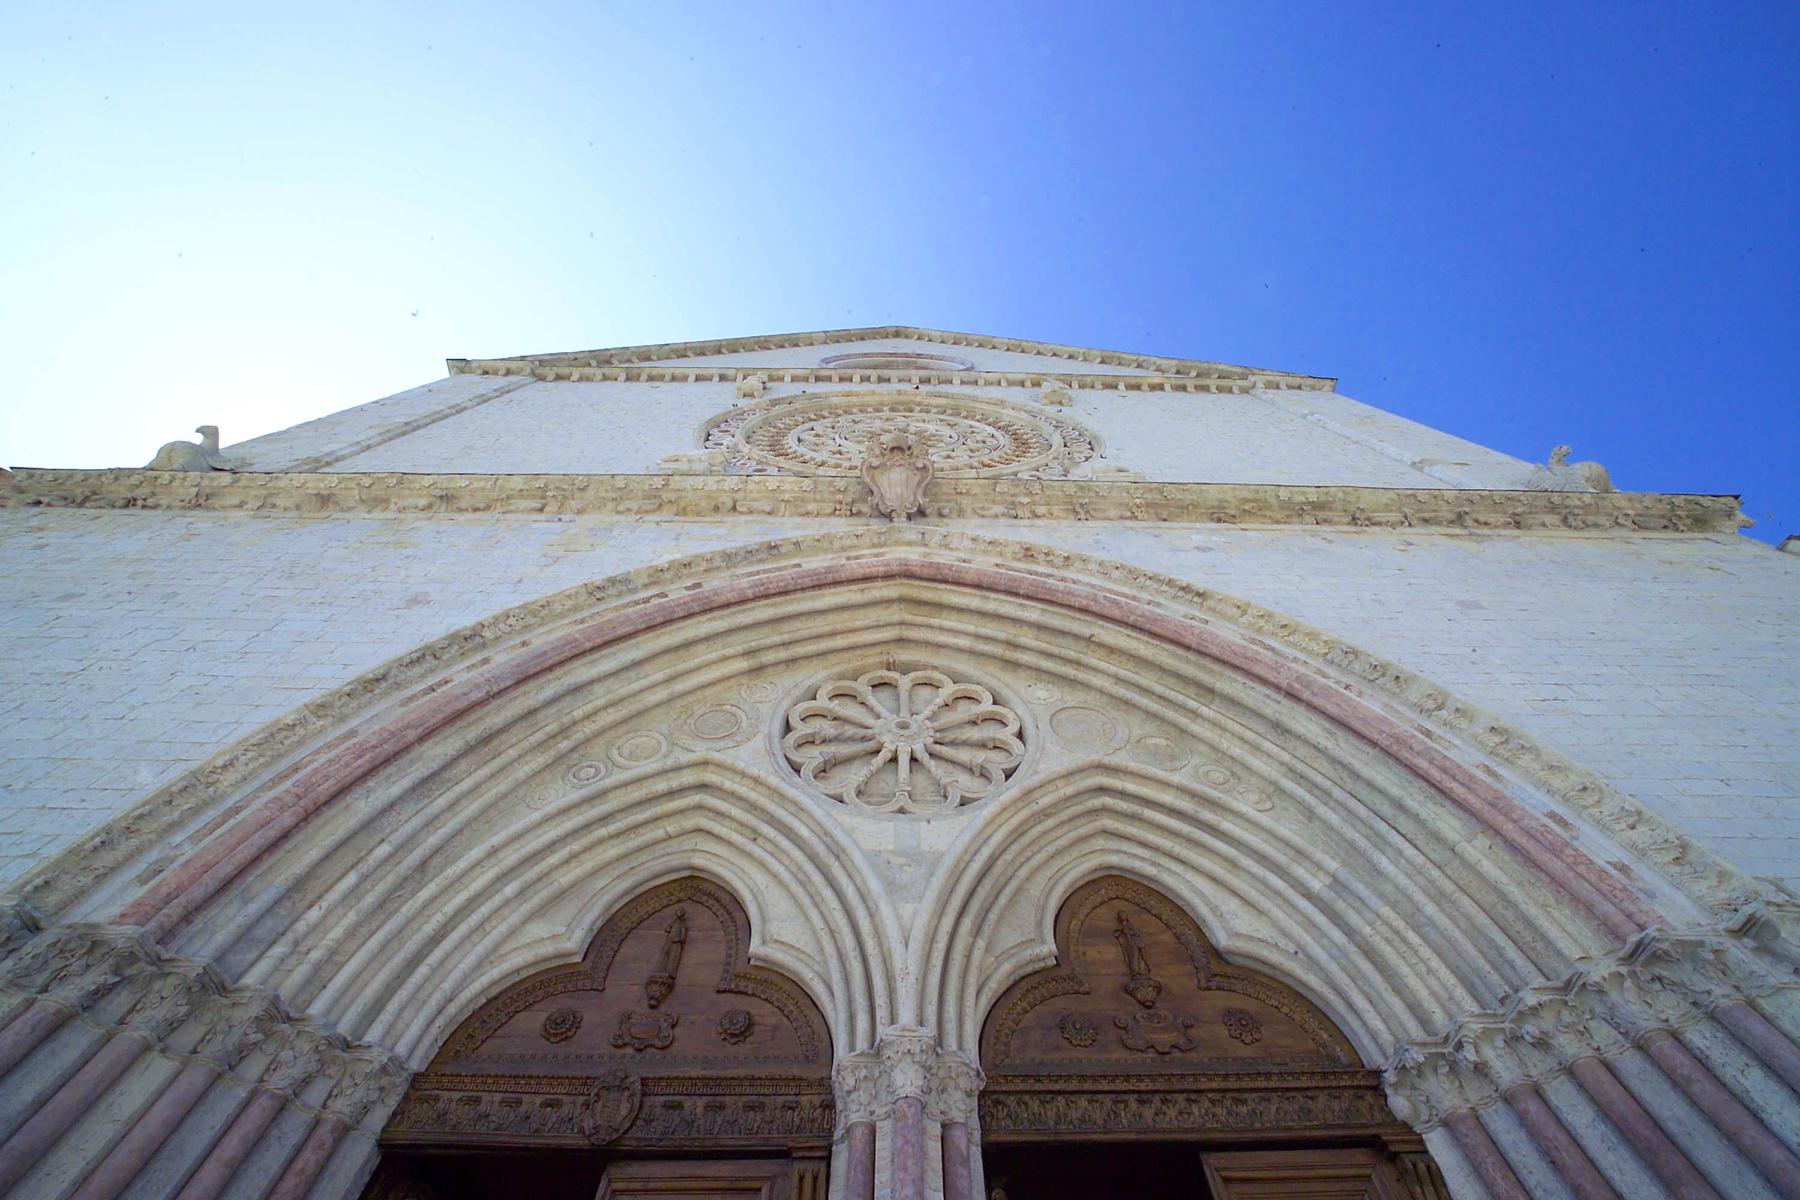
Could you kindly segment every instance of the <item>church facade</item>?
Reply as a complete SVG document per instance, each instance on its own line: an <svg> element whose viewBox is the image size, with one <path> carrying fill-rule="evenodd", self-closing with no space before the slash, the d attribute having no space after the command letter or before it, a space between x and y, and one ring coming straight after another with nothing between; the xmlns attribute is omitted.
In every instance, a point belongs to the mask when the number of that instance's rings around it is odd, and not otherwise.
<svg viewBox="0 0 1800 1200"><path fill-rule="evenodd" d="M0 1196L85 1200L459 1200L486 1196L1008 1200L1082 1196L1370 1196L1393 1200L1763 1200L1800 1193L1800 558L1743 538L1736 498L1620 492L1596 463L1520 461L1341 397L1328 378L893 327L464 361L439 382L238 445L172 443L144 470L15 469L0 476L5 720L0 739Z"/></svg>

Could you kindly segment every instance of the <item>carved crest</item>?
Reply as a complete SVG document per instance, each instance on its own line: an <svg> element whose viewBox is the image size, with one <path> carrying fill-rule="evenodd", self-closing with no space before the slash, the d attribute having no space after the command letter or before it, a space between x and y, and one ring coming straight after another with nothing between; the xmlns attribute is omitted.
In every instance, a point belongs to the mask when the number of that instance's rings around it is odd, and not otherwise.
<svg viewBox="0 0 1800 1200"><path fill-rule="evenodd" d="M673 1045L675 1028L679 1021L678 1015L666 1013L639 1012L627 1009L619 1018L617 1029L610 1039L611 1046L621 1049L627 1047L639 1052L649 1049L666 1050Z"/></svg>
<svg viewBox="0 0 1800 1200"><path fill-rule="evenodd" d="M875 511L897 522L905 520L923 507L926 488L933 476L934 470L928 447L923 441L904 431L890 431L883 434L865 451L859 473L871 490Z"/></svg>
<svg viewBox="0 0 1800 1200"><path fill-rule="evenodd" d="M619 1138L636 1119L641 1102L642 1083L635 1075L616 1069L603 1073L586 1096L581 1119L582 1133L593 1145L603 1145Z"/></svg>

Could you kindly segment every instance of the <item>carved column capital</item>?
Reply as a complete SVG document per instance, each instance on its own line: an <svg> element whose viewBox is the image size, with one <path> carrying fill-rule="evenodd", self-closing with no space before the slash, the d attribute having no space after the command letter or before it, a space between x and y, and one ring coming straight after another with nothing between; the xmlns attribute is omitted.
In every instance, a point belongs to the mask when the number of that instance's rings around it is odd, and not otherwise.
<svg viewBox="0 0 1800 1200"><path fill-rule="evenodd" d="M957 1122L972 1126L976 1124L979 1095L986 1081L982 1070L965 1055L955 1052L942 1052L938 1056L931 1072L931 1087L927 1102L927 1116L942 1123Z"/></svg>
<svg viewBox="0 0 1800 1200"><path fill-rule="evenodd" d="M883 1033L877 1047L884 1073L887 1103L904 1098L926 1099L931 1089L931 1074L937 1058L937 1049L934 1034L918 1027L894 1026Z"/></svg>
<svg viewBox="0 0 1800 1200"><path fill-rule="evenodd" d="M1644 932L1608 958L1590 962L1562 979L1524 988L1499 1011L1470 1014L1457 1020L1443 1035L1397 1046L1384 1073L1390 1104L1403 1120L1428 1129L1460 1109L1485 1107L1519 1084L1535 1084L1560 1075L1583 1058L1613 1059L1637 1044L1669 1035L1703 1020L1720 1004L1800 986L1800 976L1785 959L1730 929L1680 933L1657 929Z"/></svg>
<svg viewBox="0 0 1800 1200"><path fill-rule="evenodd" d="M883 1069L879 1055L873 1051L862 1051L839 1059L833 1070L833 1082L837 1127L836 1134L840 1137L852 1123L877 1121L882 1114L882 1091Z"/></svg>

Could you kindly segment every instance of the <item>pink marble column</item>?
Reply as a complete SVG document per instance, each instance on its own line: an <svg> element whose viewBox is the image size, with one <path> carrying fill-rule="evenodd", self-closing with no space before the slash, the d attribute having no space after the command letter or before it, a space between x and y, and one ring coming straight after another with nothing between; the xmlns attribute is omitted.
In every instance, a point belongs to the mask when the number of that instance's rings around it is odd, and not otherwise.
<svg viewBox="0 0 1800 1200"><path fill-rule="evenodd" d="M20 1180L30 1169L88 1109L91 1105L143 1052L148 1043L137 1034L127 1033L113 1038L92 1057L0 1147L0 1193L4 1193Z"/></svg>
<svg viewBox="0 0 1800 1200"><path fill-rule="evenodd" d="M895 1100L893 1121L892 1179L894 1200L925 1200L925 1133L923 1100L915 1096L907 1096Z"/></svg>
<svg viewBox="0 0 1800 1200"><path fill-rule="evenodd" d="M973 1179L970 1142L967 1125L962 1122L945 1122L941 1128L941 1145L944 1200L977 1200L973 1193Z"/></svg>
<svg viewBox="0 0 1800 1200"><path fill-rule="evenodd" d="M873 1200L875 1184L876 1127L873 1121L855 1121L848 1126L846 1138L845 1191L847 1200Z"/></svg>
<svg viewBox="0 0 1800 1200"><path fill-rule="evenodd" d="M161 1145L219 1075L210 1064L195 1062L185 1067L163 1091L123 1138L82 1183L69 1200L114 1200Z"/></svg>
<svg viewBox="0 0 1800 1200"><path fill-rule="evenodd" d="M286 1097L276 1092L258 1089L179 1193L177 1200L214 1200L224 1189L244 1159L286 1103Z"/></svg>
<svg viewBox="0 0 1800 1200"><path fill-rule="evenodd" d="M1619 1081L1605 1064L1594 1058L1581 1058L1571 1066L1570 1073L1632 1145L1639 1155L1659 1177L1676 1200L1723 1200L1649 1114Z"/></svg>
<svg viewBox="0 0 1800 1200"><path fill-rule="evenodd" d="M1470 1161L1482 1178L1494 1200L1533 1200L1474 1113L1468 1109L1448 1116L1446 1123Z"/></svg>
<svg viewBox="0 0 1800 1200"><path fill-rule="evenodd" d="M1748 1002L1736 1001L1718 1006L1712 1016L1795 1092L1800 1094L1800 1048Z"/></svg>
<svg viewBox="0 0 1800 1200"><path fill-rule="evenodd" d="M1672 1034L1659 1031L1644 1038L1643 1049L1737 1147L1749 1158L1786 1200L1800 1200L1800 1161Z"/></svg>
<svg viewBox="0 0 1800 1200"><path fill-rule="evenodd" d="M1621 1200L1616 1193L1533 1085L1521 1084L1506 1092L1506 1098L1527 1129L1580 1200Z"/></svg>
<svg viewBox="0 0 1800 1200"><path fill-rule="evenodd" d="M266 1200L302 1200L348 1129L347 1123L336 1114L327 1114L317 1120Z"/></svg>
<svg viewBox="0 0 1800 1200"><path fill-rule="evenodd" d="M34 1048L66 1021L70 1015L70 1010L49 1000L40 998L0 1031L0 1077L9 1071Z"/></svg>

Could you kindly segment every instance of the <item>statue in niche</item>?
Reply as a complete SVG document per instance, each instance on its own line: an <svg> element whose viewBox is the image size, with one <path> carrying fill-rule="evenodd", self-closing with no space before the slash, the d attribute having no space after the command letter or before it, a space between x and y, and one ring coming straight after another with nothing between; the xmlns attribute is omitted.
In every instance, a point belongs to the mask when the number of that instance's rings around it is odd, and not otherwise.
<svg viewBox="0 0 1800 1200"><path fill-rule="evenodd" d="M648 1004L653 1010L666 1000L673 990L688 932L685 916L685 908L678 908L671 923L665 930L665 938L654 969L645 981L645 991Z"/></svg>
<svg viewBox="0 0 1800 1200"><path fill-rule="evenodd" d="M882 435L877 443L866 450L860 466L861 477L870 488L876 512L896 522L903 521L923 508L926 488L935 473L927 442L905 431L892 431Z"/></svg>
<svg viewBox="0 0 1800 1200"><path fill-rule="evenodd" d="M1153 1007L1162 989L1162 983L1151 976L1151 967L1139 936L1124 912L1120 911L1117 916L1113 937L1118 944L1130 978L1123 988L1145 1008Z"/></svg>

